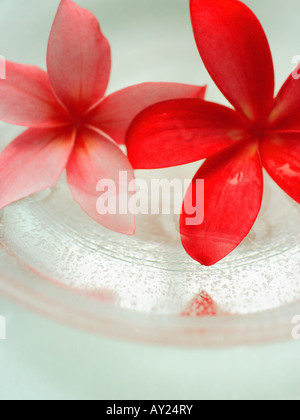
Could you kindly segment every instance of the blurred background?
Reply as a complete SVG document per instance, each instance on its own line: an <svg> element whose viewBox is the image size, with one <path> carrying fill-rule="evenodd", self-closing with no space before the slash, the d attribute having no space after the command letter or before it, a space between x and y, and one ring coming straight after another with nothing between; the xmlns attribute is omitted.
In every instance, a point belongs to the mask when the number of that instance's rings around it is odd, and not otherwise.
<svg viewBox="0 0 300 420"><path fill-rule="evenodd" d="M97 336L59 324L28 311L0 296L0 314L7 320L7 341L0 341L0 399L217 399L253 398L274 399L279 398L300 399L300 341L294 341L249 347L222 348L217 350L189 349L162 347L115 340ZM146 81L169 81L199 84L209 83L208 99L223 103L227 103L211 81L203 66L193 39L189 16L188 0L82 0L77 3L91 10L99 20L103 31L108 38L112 48L113 64L109 92L114 91L125 86ZM47 40L59 0L0 0L0 55L11 61L38 65L45 68ZM247 3L261 20L269 39L274 59L277 90L293 69L292 58L300 53L299 0L284 2L277 0L249 1ZM12 139L0 137L0 149Z"/></svg>

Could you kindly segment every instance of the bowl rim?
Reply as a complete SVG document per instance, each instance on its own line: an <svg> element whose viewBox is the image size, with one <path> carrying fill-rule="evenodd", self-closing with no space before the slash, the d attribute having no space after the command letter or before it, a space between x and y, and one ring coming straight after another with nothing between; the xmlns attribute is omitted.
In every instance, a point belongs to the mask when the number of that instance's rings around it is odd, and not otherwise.
<svg viewBox="0 0 300 420"><path fill-rule="evenodd" d="M223 347L243 345L254 345L292 339L293 319L296 315L300 315L300 300L271 310L244 315L223 315L200 317L183 317L179 315L172 315L150 314L117 307L106 301L87 293L82 293L53 282L18 261L17 257L2 248L0 252L4 252L11 262L18 265L20 277L14 278L4 273L0 273L0 293L5 297L28 309L53 320L96 334L118 339L171 346L204 348L209 347ZM39 287L35 288L38 279Z"/></svg>

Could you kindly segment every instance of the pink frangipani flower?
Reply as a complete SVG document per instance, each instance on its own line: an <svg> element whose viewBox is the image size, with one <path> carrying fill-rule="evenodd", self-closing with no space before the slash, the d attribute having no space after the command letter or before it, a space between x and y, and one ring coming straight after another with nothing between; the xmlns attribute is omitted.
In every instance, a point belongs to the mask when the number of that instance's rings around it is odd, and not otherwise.
<svg viewBox="0 0 300 420"><path fill-rule="evenodd" d="M205 88L172 83L150 83L133 86L104 97L110 76L111 64L110 46L100 29L98 22L93 14L69 0L62 0L52 27L49 40L47 58L48 73L33 66L23 65L7 62L6 80L0 80L0 119L5 122L30 128L5 148L0 157L0 209L29 195L55 185L65 169L73 197L87 214L103 226L120 233L133 234L135 230L135 220L132 214L98 215L96 203L99 195L95 189L100 179L109 179L118 184L120 170L128 173L128 182L134 179L133 170L127 158L118 145L124 144L126 132L133 118L147 106L163 100L184 97L204 97Z"/></svg>
<svg viewBox="0 0 300 420"><path fill-rule="evenodd" d="M273 179L291 198L300 204L300 81L290 76L274 100L274 69L268 41L261 25L251 10L239 0L190 0L192 24L198 49L206 67L216 84L235 109L197 99L173 100L151 106L137 117L128 132L128 156L135 169L153 169L190 163L207 158L204 164L197 173L186 195L185 202L195 201L195 185L198 180L205 180L204 222L200 225L188 225L187 220L188 216L184 204L180 224L182 243L189 255L203 265L211 266L225 257L236 248L248 234L257 218L261 207L263 192L263 166Z"/></svg>

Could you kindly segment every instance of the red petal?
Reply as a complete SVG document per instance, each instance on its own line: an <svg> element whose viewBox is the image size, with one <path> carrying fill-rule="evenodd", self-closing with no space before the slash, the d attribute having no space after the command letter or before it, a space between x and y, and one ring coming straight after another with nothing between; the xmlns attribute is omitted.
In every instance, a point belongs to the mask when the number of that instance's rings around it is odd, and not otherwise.
<svg viewBox="0 0 300 420"><path fill-rule="evenodd" d="M217 85L229 101L239 110L252 120L262 120L267 116L271 106L274 92L274 72L272 58L268 42L261 25L250 9L241 2L236 0L191 0L191 16L195 37L200 54L210 74Z"/></svg>
<svg viewBox="0 0 300 420"><path fill-rule="evenodd" d="M1 181L0 190L0 209L12 203L44 189L52 187L56 184L65 168L74 143L74 136L70 130L36 129L29 129L9 145L0 155L0 177Z"/></svg>
<svg viewBox="0 0 300 420"><path fill-rule="evenodd" d="M119 205L119 196L125 187L124 195L121 197L129 200L129 194L127 195L127 186L134 178L133 171L127 158L116 144L94 131L86 129L85 131L81 131L77 136L76 146L72 154L67 167L67 174L69 183L73 197L87 214L100 224L113 231L130 235L134 233L135 229L135 217L126 210L126 214L122 214L118 211ZM116 191L111 193L112 202L117 204L113 210L117 214L99 214L97 209L98 201L102 193L97 191L98 182L102 180L108 180L116 186ZM126 173L127 181L120 186L119 175L121 171ZM102 192L108 192L103 188Z"/></svg>
<svg viewBox="0 0 300 420"><path fill-rule="evenodd" d="M257 217L261 207L263 184L262 168L256 143L250 143L227 151L207 160L196 175L186 195L181 218L181 233L183 246L191 257L206 266L211 266L225 257L238 246L250 231ZM201 225L201 197L196 200L196 180L204 180L204 220ZM192 203L197 203L198 211L197 217L193 222L190 218L195 218L195 213L190 211Z"/></svg>
<svg viewBox="0 0 300 420"><path fill-rule="evenodd" d="M210 156L225 148L230 147L237 141L244 137L244 127L242 121L236 112L226 107L196 99L182 99L157 104L145 110L136 118L129 130L127 145L129 158L135 169L154 169L190 163Z"/></svg>
<svg viewBox="0 0 300 420"><path fill-rule="evenodd" d="M48 49L48 71L51 83L57 95L60 99L68 108L73 113L77 115L83 113L102 98L106 90L110 74L111 64L110 47L106 39L101 32L98 21L91 12L81 8L70 0L62 0L59 7L50 35Z"/></svg>
<svg viewBox="0 0 300 420"><path fill-rule="evenodd" d="M172 83L146 83L123 89L110 95L95 108L90 115L89 119L91 124L99 128L106 133L115 141L120 144L124 144L126 133L133 119L143 110L149 106L162 101L180 98L197 98L204 99L206 87L200 87L196 86Z"/></svg>
<svg viewBox="0 0 300 420"><path fill-rule="evenodd" d="M218 312L218 310L217 306L213 300L207 292L203 291L194 297L183 312L182 312L181 316L193 317L216 316Z"/></svg>
<svg viewBox="0 0 300 420"><path fill-rule="evenodd" d="M273 108L269 118L269 122L272 128L276 129L289 130L300 130L300 80L293 79L293 73L287 80L283 86L275 99Z"/></svg>
<svg viewBox="0 0 300 420"><path fill-rule="evenodd" d="M268 134L266 138L261 143L260 149L264 167L277 184L290 196L300 204L300 132L298 133L278 133Z"/></svg>
<svg viewBox="0 0 300 420"><path fill-rule="evenodd" d="M60 125L65 121L68 115L67 113L58 102L53 94L48 78L47 73L37 67L22 65L10 62L6 62L6 79L0 80L0 120L13 124L29 127L45 128Z"/></svg>

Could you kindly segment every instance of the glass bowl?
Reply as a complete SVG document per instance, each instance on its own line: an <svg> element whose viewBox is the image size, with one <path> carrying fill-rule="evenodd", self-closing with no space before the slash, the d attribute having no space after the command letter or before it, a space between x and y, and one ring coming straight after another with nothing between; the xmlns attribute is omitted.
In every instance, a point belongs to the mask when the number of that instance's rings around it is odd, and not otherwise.
<svg viewBox="0 0 300 420"><path fill-rule="evenodd" d="M252 231L237 250L214 267L203 267L191 259L181 248L177 215L138 216L136 236L128 237L108 231L89 219L72 199L64 176L55 188L44 191L10 206L0 212L0 292L19 303L57 320L97 333L126 339L173 345L196 346L218 346L257 343L291 337L292 318L300 312L300 290L299 273L300 253L299 206L289 198L265 174L265 192L262 211ZM93 0L77 2L95 13L112 46L113 64L110 91L144 81L169 81L202 84L209 83L208 99L225 103L206 73L200 59L193 39L187 2L176 0L152 0L108 1ZM2 54L9 60L35 64L44 67L47 39L58 2L29 0L25 2L8 0L0 4L0 40L5 35L7 42ZM272 0L273 15L266 13L267 6L257 1L251 2L251 6L266 27L274 54L275 67L279 61L278 86L282 83L291 69L290 61L284 65L277 59L284 47L276 38L277 28L272 27L272 19L279 17L283 7L279 1ZM192 178L200 163L165 170L137 172L137 176L150 182L152 178ZM193 299L205 292L214 300L217 309L215 316L183 316ZM23 129L1 124L1 149ZM287 34L286 43L296 41ZM291 58L293 49L289 43ZM14 29L18 23L18 34Z"/></svg>

